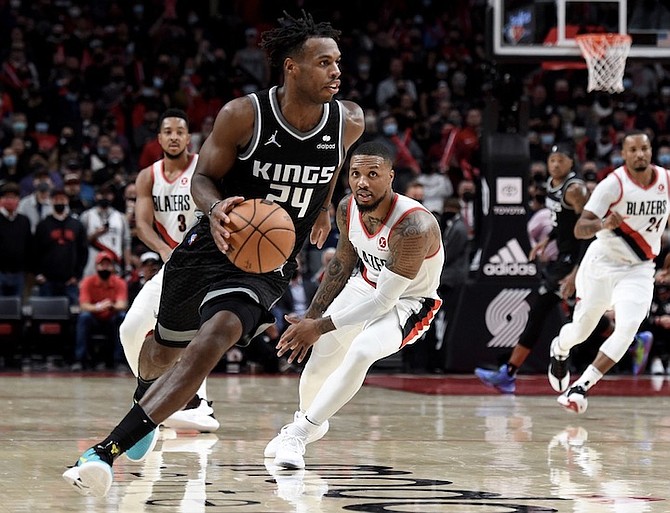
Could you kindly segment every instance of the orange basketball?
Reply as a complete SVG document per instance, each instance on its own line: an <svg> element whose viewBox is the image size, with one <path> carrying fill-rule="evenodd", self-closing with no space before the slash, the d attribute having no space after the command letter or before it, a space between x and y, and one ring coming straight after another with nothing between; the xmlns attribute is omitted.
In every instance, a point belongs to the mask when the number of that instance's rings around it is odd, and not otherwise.
<svg viewBox="0 0 670 513"><path fill-rule="evenodd" d="M295 241L295 230L293 222L288 213L278 204L272 201L263 199L250 199L238 204L227 214L231 221L226 226L231 235L227 241L229 248L226 254L234 265L244 271L252 273L264 273L273 271L284 264L294 249Z"/></svg>

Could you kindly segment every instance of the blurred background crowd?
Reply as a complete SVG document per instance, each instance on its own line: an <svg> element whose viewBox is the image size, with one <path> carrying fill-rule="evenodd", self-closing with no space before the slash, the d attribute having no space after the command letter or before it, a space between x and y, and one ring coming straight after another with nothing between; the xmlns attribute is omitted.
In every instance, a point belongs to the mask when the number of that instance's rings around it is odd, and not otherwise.
<svg viewBox="0 0 670 513"><path fill-rule="evenodd" d="M341 31L342 86L338 97L357 101L365 111L366 131L361 141L376 139L388 145L395 155L396 189L422 201L446 226L457 215L465 228L467 243L457 264L466 272L445 273L445 289L453 285L449 280L467 280L467 268L480 240L477 207L481 161L480 142L487 106L493 101L502 107L498 131L527 131L533 165L520 173L529 176L529 215L542 209L547 155L555 141L573 141L577 167L593 185L621 163L620 145L625 129L643 128L653 142L656 162L670 167L670 65L628 62L622 94L587 93L585 69L554 70L537 63L511 66L490 61L486 51L486 0L436 1L370 0L328 5L316 1L266 2L259 0L186 2L174 0L117 1L105 0L0 0L0 293L4 296L68 296L71 310L76 315L82 281L110 261L110 271L127 282L131 294L161 266L160 257L149 251L134 234L135 179L139 171L163 156L156 139L158 117L169 107L181 108L189 115L192 140L190 151L197 153L222 105L233 98L273 85L279 80L258 45L261 32L273 26L284 9L293 15L306 8L317 21L328 20ZM295 286L304 290L287 300L283 311L303 311L338 238L335 228L324 250L306 246ZM12 354L3 354L3 365L17 365L41 351L19 342ZM95 363L76 356L73 342L59 353L62 361L78 369ZM96 362L99 368L124 365L119 353ZM519 127L515 114L523 103L529 111L528 127ZM97 241L102 233L93 218L103 219L107 242L103 249ZM335 202L347 191L344 179L336 189ZM235 355L232 362L244 361L245 355Z"/></svg>

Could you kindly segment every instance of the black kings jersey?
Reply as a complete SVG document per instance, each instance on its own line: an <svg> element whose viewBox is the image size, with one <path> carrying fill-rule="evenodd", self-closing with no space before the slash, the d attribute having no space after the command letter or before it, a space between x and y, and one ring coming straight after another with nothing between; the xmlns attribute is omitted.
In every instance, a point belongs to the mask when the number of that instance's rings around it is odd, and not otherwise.
<svg viewBox="0 0 670 513"><path fill-rule="evenodd" d="M569 254L575 257L579 254L580 243L576 238L574 234L574 228L579 216L572 207L565 202L565 193L571 185L576 183L585 187L584 181L577 176L575 172L570 172L562 183L557 186L553 187L551 183L552 179L548 178L547 185L545 206L551 210L552 218L552 223L556 232L556 242L559 253L565 254Z"/></svg>
<svg viewBox="0 0 670 513"><path fill-rule="evenodd" d="M247 198L265 198L281 204L293 219L296 231L296 241L292 258L300 251L328 195L330 185L345 156L343 144L344 114L342 105L336 99L324 105L322 118L313 129L307 132L299 132L287 122L281 113L277 96L277 87L248 95L255 108L254 133L248 146L240 153L234 166L219 183L219 188L224 197L239 195Z"/></svg>

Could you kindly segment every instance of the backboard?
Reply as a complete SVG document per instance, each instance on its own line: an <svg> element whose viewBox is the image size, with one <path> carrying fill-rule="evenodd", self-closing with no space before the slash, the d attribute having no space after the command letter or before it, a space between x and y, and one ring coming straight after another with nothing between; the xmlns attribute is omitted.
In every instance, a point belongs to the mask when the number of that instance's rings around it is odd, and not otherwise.
<svg viewBox="0 0 670 513"><path fill-rule="evenodd" d="M581 59L581 53L574 39L576 35L588 33L612 33L629 34L633 41L628 58L637 59L670 60L670 2L662 0L489 0L489 17L491 40L489 47L493 58L505 60L524 60Z"/></svg>

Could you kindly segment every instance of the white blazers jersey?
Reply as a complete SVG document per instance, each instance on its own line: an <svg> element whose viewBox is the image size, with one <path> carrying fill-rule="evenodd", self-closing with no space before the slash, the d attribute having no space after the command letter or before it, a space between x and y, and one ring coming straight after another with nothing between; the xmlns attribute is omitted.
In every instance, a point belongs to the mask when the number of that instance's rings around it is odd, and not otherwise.
<svg viewBox="0 0 670 513"><path fill-rule="evenodd" d="M152 166L152 196L153 200L155 225L157 230L165 242L172 248L176 247L182 240L186 232L194 225L197 218L196 213L197 208L191 194L191 182L198 158L198 154L193 154L188 167L172 181L168 180L164 173L164 159L155 162Z"/></svg>
<svg viewBox="0 0 670 513"><path fill-rule="evenodd" d="M584 208L602 219L611 212L618 212L624 220L616 230L600 230L596 235L599 241L607 245L614 258L619 257L622 261L633 262L652 260L658 255L661 245L661 239L667 223L670 185L669 171L654 165L655 179L646 187L642 187L631 178L631 173L625 165L616 169L597 185Z"/></svg>
<svg viewBox="0 0 670 513"><path fill-rule="evenodd" d="M375 286L380 273L389 257L389 241L391 232L404 217L411 212L420 209L433 216L429 211L418 202L408 197L396 193L390 209L380 228L374 233L369 233L363 222L355 201L352 196L349 201L348 210L348 236L360 259L362 266L362 277L373 286ZM440 246L437 252L425 258L416 277L412 281L401 297L431 297L436 298L445 256L441 240Z"/></svg>

